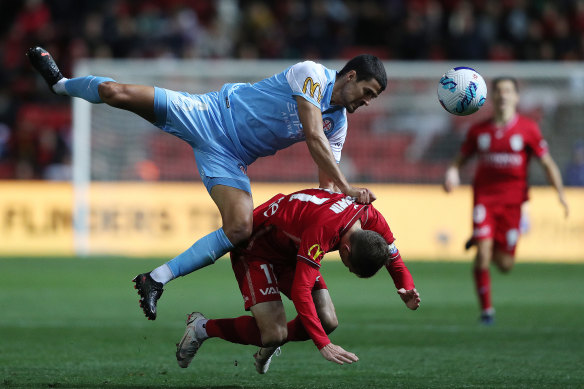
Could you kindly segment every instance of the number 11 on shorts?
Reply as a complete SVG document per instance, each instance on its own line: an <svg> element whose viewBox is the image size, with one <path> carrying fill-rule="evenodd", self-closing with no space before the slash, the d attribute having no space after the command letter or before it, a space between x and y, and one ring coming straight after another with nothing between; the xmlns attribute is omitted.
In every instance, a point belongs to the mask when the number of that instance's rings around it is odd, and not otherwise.
<svg viewBox="0 0 584 389"><path fill-rule="evenodd" d="M269 269L267 264L261 264L260 267L264 272L265 273L268 284L272 284L273 282L271 274L275 274L273 272L273 265L271 264L269 264ZM275 275L274 278L275 280Z"/></svg>

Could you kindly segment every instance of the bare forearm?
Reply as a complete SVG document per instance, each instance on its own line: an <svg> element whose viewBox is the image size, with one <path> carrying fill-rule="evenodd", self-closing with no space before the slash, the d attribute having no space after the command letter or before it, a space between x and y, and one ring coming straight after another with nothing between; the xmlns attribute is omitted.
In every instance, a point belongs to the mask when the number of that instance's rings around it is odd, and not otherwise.
<svg viewBox="0 0 584 389"><path fill-rule="evenodd" d="M315 136L306 139L307 146L313 159L319 168L320 171L326 175L331 182L327 185L327 189L332 189L335 187L344 192L349 186L348 182L340 170L335 160L329 145L324 137ZM323 184L322 180L320 183Z"/></svg>
<svg viewBox="0 0 584 389"><path fill-rule="evenodd" d="M566 199L564 193L563 184L561 174L555 162L548 153L542 156L541 161L547 176L548 180L554 187L558 193L558 197L560 202L564 208L566 218L569 214L569 207Z"/></svg>
<svg viewBox="0 0 584 389"><path fill-rule="evenodd" d="M555 164L545 164L545 170L547 177L549 183L555 188L559 195L563 195L563 183L562 179L561 174L558 168Z"/></svg>
<svg viewBox="0 0 584 389"><path fill-rule="evenodd" d="M331 178L319 168L319 187L325 189L335 192L340 192L340 189L336 186Z"/></svg>

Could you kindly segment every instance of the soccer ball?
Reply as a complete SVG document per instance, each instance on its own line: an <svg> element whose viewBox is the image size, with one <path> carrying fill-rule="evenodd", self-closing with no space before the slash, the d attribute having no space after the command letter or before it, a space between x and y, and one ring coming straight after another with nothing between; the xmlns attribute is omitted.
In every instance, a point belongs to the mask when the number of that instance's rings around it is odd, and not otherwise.
<svg viewBox="0 0 584 389"><path fill-rule="evenodd" d="M443 108L450 113L461 116L469 115L477 111L484 105L487 95L487 86L482 76L473 69L469 67L456 67L446 72L439 81L437 91L438 99Z"/></svg>

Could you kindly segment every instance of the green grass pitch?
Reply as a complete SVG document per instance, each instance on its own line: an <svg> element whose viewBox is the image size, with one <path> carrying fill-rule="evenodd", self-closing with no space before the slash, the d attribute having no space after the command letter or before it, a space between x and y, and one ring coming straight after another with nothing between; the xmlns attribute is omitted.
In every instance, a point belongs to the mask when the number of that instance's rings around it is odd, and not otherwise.
<svg viewBox="0 0 584 389"><path fill-rule="evenodd" d="M138 307L137 295L130 281L133 276L161 264L165 260L141 260L122 258L79 259L69 258L0 258L0 387L45 388L393 388L450 388L459 387L584 388L584 265L540 264L518 264L509 276L492 271L493 297L497 312L496 325L486 328L477 323L478 312L469 263L407 262L423 299L419 311L408 311L397 295L385 269L369 281L358 279L346 271L338 261L326 261L322 270L335 304L341 326L330 336L333 342L357 354L361 361L352 365L339 366L324 360L311 342L287 344L266 375L259 375L254 371L252 355L256 347L231 344L217 339L207 340L188 369L180 369L175 362L175 345L183 334L185 314L198 309L209 317L234 317L246 314L228 260L224 258L214 265L169 284L160 300L158 320L147 322ZM286 302L287 311L292 315L292 305Z"/></svg>

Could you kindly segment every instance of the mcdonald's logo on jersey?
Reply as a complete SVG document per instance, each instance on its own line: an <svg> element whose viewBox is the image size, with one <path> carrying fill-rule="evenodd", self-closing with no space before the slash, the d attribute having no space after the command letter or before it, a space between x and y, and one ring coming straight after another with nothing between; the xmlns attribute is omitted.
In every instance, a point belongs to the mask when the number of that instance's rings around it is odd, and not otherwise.
<svg viewBox="0 0 584 389"><path fill-rule="evenodd" d="M304 83L302 91L306 94L307 93L312 97L316 99L318 103L320 103L322 98L322 92L321 87L319 83L315 83L311 77L307 77ZM306 91L309 90L309 92Z"/></svg>
<svg viewBox="0 0 584 389"><path fill-rule="evenodd" d="M308 252L308 256L313 260L316 262L320 262L321 257L325 254L324 252L318 244L314 244L309 248Z"/></svg>

